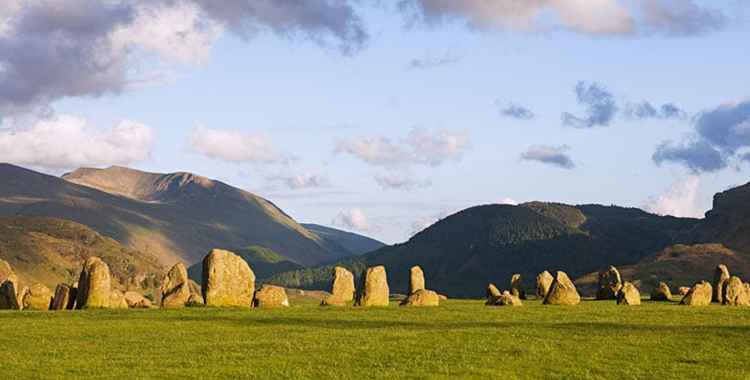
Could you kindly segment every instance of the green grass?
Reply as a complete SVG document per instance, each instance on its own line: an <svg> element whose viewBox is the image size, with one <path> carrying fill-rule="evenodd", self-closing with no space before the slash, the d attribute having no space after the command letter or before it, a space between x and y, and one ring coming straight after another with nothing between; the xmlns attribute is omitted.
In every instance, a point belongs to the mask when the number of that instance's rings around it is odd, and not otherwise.
<svg viewBox="0 0 750 380"><path fill-rule="evenodd" d="M0 369L5 379L46 378L101 378L124 379L157 378L304 378L309 379L402 378L551 379L631 379L750 378L747 358L750 353L750 308L717 307L692 308L663 303L646 303L639 307L619 307L610 302L587 301L577 307L548 307L529 300L523 308L484 307L481 301L451 301L433 309L402 308L360 309L321 308L309 303L284 310L187 309L62 312L0 312Z"/></svg>

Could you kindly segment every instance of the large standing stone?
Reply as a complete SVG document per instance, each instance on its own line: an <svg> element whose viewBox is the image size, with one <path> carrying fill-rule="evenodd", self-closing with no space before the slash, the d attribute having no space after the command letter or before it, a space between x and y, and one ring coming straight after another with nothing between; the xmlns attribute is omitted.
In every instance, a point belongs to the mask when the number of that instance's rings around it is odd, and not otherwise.
<svg viewBox="0 0 750 380"><path fill-rule="evenodd" d="M388 306L390 293L389 286L387 280L387 274L384 266L373 267L368 268L362 277L362 286L360 286L360 290L357 301L357 306Z"/></svg>
<svg viewBox="0 0 750 380"><path fill-rule="evenodd" d="M167 274L161 287L162 297L161 306L164 308L180 308L185 307L191 295L190 282L185 265L182 263L178 263L173 266Z"/></svg>
<svg viewBox="0 0 750 380"><path fill-rule="evenodd" d="M413 266L410 271L409 294L413 294L419 290L425 289L425 280L423 270L418 266Z"/></svg>
<svg viewBox="0 0 750 380"><path fill-rule="evenodd" d="M322 301L321 305L326 306L343 306L350 305L354 299L355 290L353 274L345 268L336 266L333 271L333 277L331 285L331 294L325 297Z"/></svg>
<svg viewBox="0 0 750 380"><path fill-rule="evenodd" d="M500 297L496 301L494 305L497 306L523 306L521 299L517 296L508 291L504 291Z"/></svg>
<svg viewBox="0 0 750 380"><path fill-rule="evenodd" d="M575 286L566 273L561 271L558 271L547 295L542 304L549 305L576 305L580 303L581 298Z"/></svg>
<svg viewBox="0 0 750 380"><path fill-rule="evenodd" d="M153 307L152 302L141 294L137 292L133 291L128 291L124 293L124 298L129 308L142 308L144 309Z"/></svg>
<svg viewBox="0 0 750 380"><path fill-rule="evenodd" d="M75 293L76 289L66 284L60 284L56 287L51 307L49 308L52 310L72 310L75 306L75 302L76 298Z"/></svg>
<svg viewBox="0 0 750 380"><path fill-rule="evenodd" d="M109 308L112 290L110 270L107 264L97 257L90 257L84 263L82 271L79 278L76 305L77 309L90 308Z"/></svg>
<svg viewBox="0 0 750 380"><path fill-rule="evenodd" d="M711 284L706 281L702 281L699 283L695 284L685 296L680 303L681 305L694 306L705 306L710 304L712 300L712 288Z"/></svg>
<svg viewBox="0 0 750 380"><path fill-rule="evenodd" d="M625 282L622 286L618 292L617 297L617 304L627 306L635 306L641 304L641 298L639 290L630 282Z"/></svg>
<svg viewBox="0 0 750 380"><path fill-rule="evenodd" d="M713 284L713 292L711 301L718 303L723 303L723 291L724 285L731 277L728 269L726 265L722 264L716 267L714 275Z"/></svg>
<svg viewBox="0 0 750 380"><path fill-rule="evenodd" d="M287 294L284 288L278 286L268 285L264 285L255 293L254 306L260 308L271 308L288 307L290 306Z"/></svg>
<svg viewBox="0 0 750 380"><path fill-rule="evenodd" d="M623 285L619 271L614 266L610 266L607 270L599 273L598 276L598 286L596 298L599 300L613 300L617 299L617 295Z"/></svg>
<svg viewBox="0 0 750 380"><path fill-rule="evenodd" d="M692 288L684 286L678 288L678 293L683 297L687 295L691 289Z"/></svg>
<svg viewBox="0 0 750 380"><path fill-rule="evenodd" d="M497 301L502 295L502 294L498 288L492 283L491 283L487 285L486 294L486 305L494 305Z"/></svg>
<svg viewBox="0 0 750 380"><path fill-rule="evenodd" d="M545 298L554 279L552 275L547 271L540 273L536 278L536 294L538 298L544 299Z"/></svg>
<svg viewBox="0 0 750 380"><path fill-rule="evenodd" d="M400 306L439 306L440 298L439 294L431 290L420 289L411 294L401 302Z"/></svg>
<svg viewBox="0 0 750 380"><path fill-rule="evenodd" d="M118 290L112 290L110 294L110 301L109 308L114 309L128 309L129 306L122 292Z"/></svg>
<svg viewBox="0 0 750 380"><path fill-rule="evenodd" d="M23 305L22 304L22 299L19 297L18 284L17 280L15 278L7 279L0 286L0 310L21 310Z"/></svg>
<svg viewBox="0 0 750 380"><path fill-rule="evenodd" d="M523 283L521 274L513 274L511 281L511 294L516 297L520 299L526 299L526 294L523 288Z"/></svg>
<svg viewBox="0 0 750 380"><path fill-rule="evenodd" d="M245 260L231 252L218 249L214 249L203 259L202 291L206 306L225 307L251 307L255 290L255 274Z"/></svg>
<svg viewBox="0 0 750 380"><path fill-rule="evenodd" d="M750 306L750 296L745 285L739 277L733 276L725 283L722 294L723 304L734 306Z"/></svg>
<svg viewBox="0 0 750 380"><path fill-rule="evenodd" d="M50 310L52 299L52 291L47 287L41 284L34 284L24 296L22 301L24 310L30 310L43 311Z"/></svg>
<svg viewBox="0 0 750 380"><path fill-rule="evenodd" d="M650 300L654 301L671 301L672 294L670 289L668 285L664 282L660 282L658 287L654 288L651 294Z"/></svg>

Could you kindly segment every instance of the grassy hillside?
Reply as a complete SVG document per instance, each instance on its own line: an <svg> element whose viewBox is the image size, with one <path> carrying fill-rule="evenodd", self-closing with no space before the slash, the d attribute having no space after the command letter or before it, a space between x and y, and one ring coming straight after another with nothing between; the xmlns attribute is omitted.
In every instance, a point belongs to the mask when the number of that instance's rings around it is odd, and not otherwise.
<svg viewBox="0 0 750 380"><path fill-rule="evenodd" d="M0 312L0 345L7 348L0 357L4 377L11 379L119 378L181 378L334 379L368 378L379 379L428 378L447 379L748 379L750 371L744 358L750 355L750 314L743 308L712 306L701 308L680 307L675 304L646 302L638 307L620 307L611 302L585 301L577 307L549 307L530 301L520 308L484 307L482 301L448 301L433 309L382 308L378 309L322 308L315 305L293 307L287 310L253 310L211 309L95 311L58 313L40 312Z"/></svg>
<svg viewBox="0 0 750 380"><path fill-rule="evenodd" d="M675 293L680 286L691 286L701 280L712 280L714 270L719 263L727 265L732 275L737 275L745 280L750 279L750 258L743 254L735 252L720 244L708 244L686 245L679 244L665 248L657 253L641 260L636 264L622 266L618 268L624 280L634 282L644 294L647 294L662 281L666 282ZM581 292L585 294L594 295L597 281L597 273L590 273L575 281Z"/></svg>
<svg viewBox="0 0 750 380"><path fill-rule="evenodd" d="M446 218L416 235L406 243L380 249L360 257L343 260L338 263L358 273L367 266L386 265L392 291L403 293L407 290L410 266L419 265L425 270L428 287L452 296L465 297L481 296L488 281L506 288L513 273L521 273L527 280L527 287L532 288L535 275L544 270L564 270L574 278L610 265L631 264L675 242L676 237L686 230L693 228L698 220L656 216L636 209L592 205L572 206L536 202L519 206L495 205L473 207ZM323 266L278 275L271 279L272 283L309 289L326 289L330 281L332 266Z"/></svg>
<svg viewBox="0 0 750 380"><path fill-rule="evenodd" d="M261 246L251 246L246 248L233 251L244 259L251 267L258 281L262 281L276 274L291 271L299 270L305 268L300 265L285 259L283 256L272 250ZM202 281L202 262L199 262L187 268L190 278L199 283Z"/></svg>
<svg viewBox="0 0 750 380"><path fill-rule="evenodd" d="M137 250L152 253L165 265L181 261L191 263L198 262L212 248L257 245L271 248L291 261L306 265L329 261L346 253L330 251L324 240L300 225L269 201L223 183L187 173L157 174L116 167L103 170L85 169L65 175L66 180L6 164L0 164L0 216L18 215L55 217L76 221Z"/></svg>
<svg viewBox="0 0 750 380"><path fill-rule="evenodd" d="M128 283L144 290L158 287L164 269L153 255L124 247L114 240L103 236L78 223L51 218L15 217L0 218L0 258L8 262L24 284L42 283L53 289L59 283L73 283L77 281L83 261L90 256L99 256L108 264L113 275L120 288L126 288Z"/></svg>

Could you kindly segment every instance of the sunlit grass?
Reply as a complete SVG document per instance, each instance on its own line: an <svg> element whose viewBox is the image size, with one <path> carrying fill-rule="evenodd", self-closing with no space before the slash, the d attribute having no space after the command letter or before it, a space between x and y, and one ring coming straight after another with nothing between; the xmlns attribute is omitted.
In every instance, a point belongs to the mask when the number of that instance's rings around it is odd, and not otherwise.
<svg viewBox="0 0 750 380"><path fill-rule="evenodd" d="M551 307L528 301L523 308L485 307L481 301L450 301L437 308L321 308L310 303L285 310L231 310L213 309L96 311L72 312L0 312L0 367L4 378L185 378L301 378L324 379L382 378L471 378L624 379L749 378L750 372L745 359L750 353L750 309L714 306L700 308L645 302L641 307L618 307L612 302L587 301L577 307Z"/></svg>

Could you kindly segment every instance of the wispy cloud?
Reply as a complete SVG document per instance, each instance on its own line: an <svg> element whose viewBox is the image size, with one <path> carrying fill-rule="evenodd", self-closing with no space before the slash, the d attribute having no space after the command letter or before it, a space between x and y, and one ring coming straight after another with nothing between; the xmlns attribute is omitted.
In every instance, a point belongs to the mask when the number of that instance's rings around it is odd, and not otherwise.
<svg viewBox="0 0 750 380"><path fill-rule="evenodd" d="M504 106L498 104L499 110L501 116L521 120L530 120L536 117L535 113L530 109L520 105L513 103L511 103Z"/></svg>
<svg viewBox="0 0 750 380"><path fill-rule="evenodd" d="M579 128L591 128L596 127L609 126L618 111L618 107L612 93L603 85L596 83L588 83L580 81L575 88L575 92L578 102L586 108L586 116L579 116L569 113L563 113L562 119L564 125Z"/></svg>
<svg viewBox="0 0 750 380"><path fill-rule="evenodd" d="M570 147L565 145L561 146L533 145L525 152L521 156L522 160L539 162L540 163L551 165L566 169L573 169L575 165L572 159L567 153L570 149Z"/></svg>
<svg viewBox="0 0 750 380"><path fill-rule="evenodd" d="M382 229L379 226L372 224L367 215L359 208L353 208L341 212L330 222L334 226L341 227L350 230L365 232L376 232Z"/></svg>
<svg viewBox="0 0 750 380"><path fill-rule="evenodd" d="M375 181L381 188L385 189L409 191L421 188L426 188L432 186L432 182L428 179L418 179L410 175L400 174L379 174L374 177Z"/></svg>
<svg viewBox="0 0 750 380"><path fill-rule="evenodd" d="M460 62L461 58L448 52L443 55L437 57L429 55L421 58L415 58L409 61L407 68L414 70L423 70L436 68Z"/></svg>
<svg viewBox="0 0 750 380"><path fill-rule="evenodd" d="M677 217L694 217L698 218L703 217L705 210L701 210L697 204L700 181L699 177L695 176L689 176L676 182L668 189L663 194L653 197L645 207L647 211L660 215L669 215Z"/></svg>
<svg viewBox="0 0 750 380"><path fill-rule="evenodd" d="M203 127L196 127L188 137L188 147L193 152L215 160L238 163L249 163L272 164L287 163L293 159L279 152L270 139L264 135L245 132L237 130L214 129Z"/></svg>

